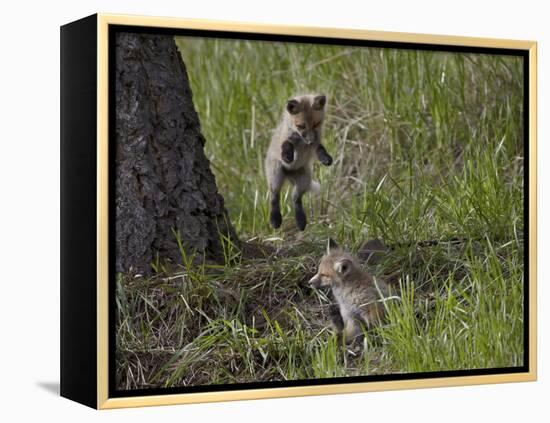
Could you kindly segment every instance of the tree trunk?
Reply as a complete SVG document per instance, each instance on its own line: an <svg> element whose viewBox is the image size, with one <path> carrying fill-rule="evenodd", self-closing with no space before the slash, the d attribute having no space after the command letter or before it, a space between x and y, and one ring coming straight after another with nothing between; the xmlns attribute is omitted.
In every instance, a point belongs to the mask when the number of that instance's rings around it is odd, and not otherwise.
<svg viewBox="0 0 550 423"><path fill-rule="evenodd" d="M172 37L163 35L119 33L116 40L115 88L116 102L116 272L149 272L151 263L158 258L178 263L182 261L175 233L179 233L186 253L198 252L212 259L222 259L221 233L236 241L237 237L225 210L223 198L219 193L204 150L205 139L201 133L198 115L194 108L186 69Z"/></svg>

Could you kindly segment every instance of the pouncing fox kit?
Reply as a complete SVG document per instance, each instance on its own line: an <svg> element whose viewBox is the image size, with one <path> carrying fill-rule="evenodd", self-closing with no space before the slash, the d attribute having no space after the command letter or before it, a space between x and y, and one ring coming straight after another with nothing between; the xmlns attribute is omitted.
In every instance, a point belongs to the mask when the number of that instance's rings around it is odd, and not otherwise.
<svg viewBox="0 0 550 423"><path fill-rule="evenodd" d="M265 158L265 171L269 189L270 201L270 223L273 228L279 228L282 222L282 216L280 210L280 190L287 179L293 186L292 199L294 204L295 218L297 227L302 231L306 228L307 221L302 202L302 195L308 191L318 192L320 188L318 181L313 181L311 165L312 160L315 156L323 165L330 166L333 160L322 144L321 137L327 100L325 95L310 95L297 96L287 101L281 120L274 133Z"/></svg>

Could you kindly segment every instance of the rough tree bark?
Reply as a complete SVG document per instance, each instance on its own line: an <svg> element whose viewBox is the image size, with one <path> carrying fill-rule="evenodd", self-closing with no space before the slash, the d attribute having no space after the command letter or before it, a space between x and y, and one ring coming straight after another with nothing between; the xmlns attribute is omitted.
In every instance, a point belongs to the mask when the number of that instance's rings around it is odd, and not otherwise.
<svg viewBox="0 0 550 423"><path fill-rule="evenodd" d="M203 149L205 140L201 133L199 119L194 107L186 69L172 37L161 35L118 33L116 41L115 89L116 100L116 272L149 272L151 264L157 255L162 259L168 259L175 263L181 263L181 256L173 231L179 231L187 253L194 251L205 252L207 258L220 259L222 255L220 232L235 240L236 236L225 209L223 197L218 193L216 183Z"/></svg>

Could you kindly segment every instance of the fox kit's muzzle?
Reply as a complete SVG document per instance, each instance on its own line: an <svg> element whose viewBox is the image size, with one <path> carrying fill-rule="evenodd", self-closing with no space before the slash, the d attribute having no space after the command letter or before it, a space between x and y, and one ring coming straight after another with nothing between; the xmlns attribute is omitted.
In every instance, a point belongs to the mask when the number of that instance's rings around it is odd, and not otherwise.
<svg viewBox="0 0 550 423"><path fill-rule="evenodd" d="M300 142L301 141L307 145L309 145L313 144L313 138L308 133L308 131L293 131L289 138L292 141L296 142Z"/></svg>
<svg viewBox="0 0 550 423"><path fill-rule="evenodd" d="M315 131L313 130L306 130L308 131L304 131L301 135L306 144L311 145L316 143L317 141L317 135Z"/></svg>
<svg viewBox="0 0 550 423"><path fill-rule="evenodd" d="M319 275L317 274L311 278L308 283L311 287L316 289L320 287L321 281L321 279Z"/></svg>
<svg viewBox="0 0 550 423"><path fill-rule="evenodd" d="M311 145L316 143L318 139L317 133L313 130L307 130L299 131L297 130L292 132L290 139L294 141L302 141L307 145Z"/></svg>

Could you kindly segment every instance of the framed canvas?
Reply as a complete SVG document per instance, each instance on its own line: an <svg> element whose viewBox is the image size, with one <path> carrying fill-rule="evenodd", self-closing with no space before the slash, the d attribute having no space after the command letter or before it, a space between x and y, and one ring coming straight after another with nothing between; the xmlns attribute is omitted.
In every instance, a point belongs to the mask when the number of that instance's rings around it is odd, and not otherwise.
<svg viewBox="0 0 550 423"><path fill-rule="evenodd" d="M536 380L536 42L494 39L96 14L61 27L61 395L96 409L524 381Z"/></svg>

